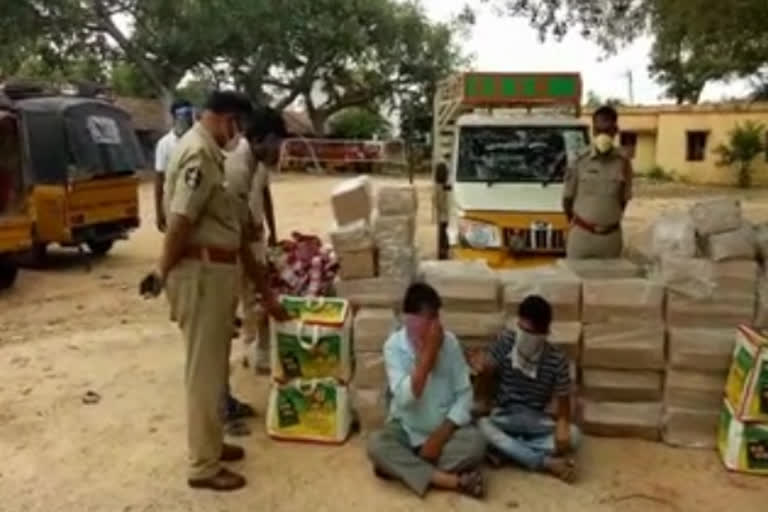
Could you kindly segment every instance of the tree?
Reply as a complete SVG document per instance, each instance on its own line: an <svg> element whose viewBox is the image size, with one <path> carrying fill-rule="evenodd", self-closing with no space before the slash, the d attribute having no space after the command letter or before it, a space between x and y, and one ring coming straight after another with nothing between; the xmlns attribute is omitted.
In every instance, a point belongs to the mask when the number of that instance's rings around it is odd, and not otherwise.
<svg viewBox="0 0 768 512"><path fill-rule="evenodd" d="M586 106L592 108L598 108L605 105L614 107L623 106L624 102L618 98L603 98L594 91L590 90L587 94Z"/></svg>
<svg viewBox="0 0 768 512"><path fill-rule="evenodd" d="M376 111L359 107L352 107L336 114L329 119L329 133L332 137L344 139L361 139L365 140L375 138L373 137L385 138L390 135L390 123Z"/></svg>
<svg viewBox="0 0 768 512"><path fill-rule="evenodd" d="M738 125L728 133L728 144L721 144L713 151L720 156L718 166L736 166L738 170L738 182L740 187L747 188L751 187L752 169L753 160L768 151L766 144L766 125L752 121L748 121Z"/></svg>
<svg viewBox="0 0 768 512"><path fill-rule="evenodd" d="M650 34L654 40L650 69L651 75L665 87L666 94L680 103L697 101L706 83L711 81L752 75L768 62L768 19L765 15L765 0L743 0L728 2L712 0L502 0L495 3L511 15L527 17L543 38L550 35L560 39L570 30L579 30L583 36L593 40L610 53L641 35Z"/></svg>

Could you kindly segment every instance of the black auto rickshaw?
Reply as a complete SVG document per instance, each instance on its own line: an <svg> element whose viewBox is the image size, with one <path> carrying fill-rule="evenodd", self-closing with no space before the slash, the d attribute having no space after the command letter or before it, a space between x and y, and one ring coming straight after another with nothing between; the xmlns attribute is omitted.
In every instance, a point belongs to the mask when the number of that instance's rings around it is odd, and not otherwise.
<svg viewBox="0 0 768 512"><path fill-rule="evenodd" d="M23 144L23 172L28 211L33 223L32 234L34 251L38 258L44 256L46 248L51 243L72 247L87 246L93 254L106 254L112 247L115 240L127 238L128 233L139 226L138 180L135 173L144 165L143 154L128 114L106 99L25 87L16 89L6 87L5 92L11 99L20 121Z"/></svg>

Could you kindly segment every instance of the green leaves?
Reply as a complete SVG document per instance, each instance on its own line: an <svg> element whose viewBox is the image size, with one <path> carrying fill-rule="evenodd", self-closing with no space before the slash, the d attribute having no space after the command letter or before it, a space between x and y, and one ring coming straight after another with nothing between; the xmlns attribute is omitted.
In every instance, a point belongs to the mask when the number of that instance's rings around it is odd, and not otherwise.
<svg viewBox="0 0 768 512"><path fill-rule="evenodd" d="M728 132L728 143L717 146L713 151L720 157L718 166L737 166L739 171L739 185L744 188L749 188L751 184L751 167L754 160L759 156L765 154L768 149L766 138L766 128L764 124L753 121L747 121Z"/></svg>

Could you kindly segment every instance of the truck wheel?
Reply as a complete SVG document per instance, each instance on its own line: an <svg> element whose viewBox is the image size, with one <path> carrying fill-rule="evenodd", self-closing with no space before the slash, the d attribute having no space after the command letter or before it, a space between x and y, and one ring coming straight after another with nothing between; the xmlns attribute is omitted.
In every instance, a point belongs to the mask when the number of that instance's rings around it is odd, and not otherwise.
<svg viewBox="0 0 768 512"><path fill-rule="evenodd" d="M9 262L0 262L0 290L2 290L11 287L14 283L18 274L18 270L16 266Z"/></svg>
<svg viewBox="0 0 768 512"><path fill-rule="evenodd" d="M97 256L102 256L107 254L112 248L114 244L114 240L104 240L100 241L91 241L86 243L91 253Z"/></svg>

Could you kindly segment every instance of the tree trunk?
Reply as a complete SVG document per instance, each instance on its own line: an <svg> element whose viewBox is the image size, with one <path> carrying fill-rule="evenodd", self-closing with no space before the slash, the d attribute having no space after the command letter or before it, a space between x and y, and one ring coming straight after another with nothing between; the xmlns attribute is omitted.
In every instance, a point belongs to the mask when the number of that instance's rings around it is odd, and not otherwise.
<svg viewBox="0 0 768 512"><path fill-rule="evenodd" d="M738 179L740 188L747 189L751 187L751 169L749 163L741 163L739 170L739 175Z"/></svg>
<svg viewBox="0 0 768 512"><path fill-rule="evenodd" d="M164 117L166 126L169 130L173 125L173 119L170 111L172 104L174 100L174 92L167 88L163 88L159 93L159 97L161 101L164 113Z"/></svg>

